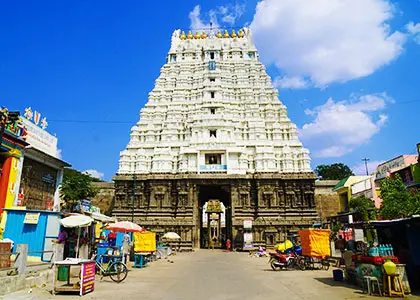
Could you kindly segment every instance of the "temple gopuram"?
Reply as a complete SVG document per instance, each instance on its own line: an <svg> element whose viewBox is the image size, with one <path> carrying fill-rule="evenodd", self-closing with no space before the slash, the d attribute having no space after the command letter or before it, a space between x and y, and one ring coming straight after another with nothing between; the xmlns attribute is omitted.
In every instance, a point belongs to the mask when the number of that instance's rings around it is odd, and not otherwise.
<svg viewBox="0 0 420 300"><path fill-rule="evenodd" d="M297 128L288 118L286 106L279 100L278 93L259 58L259 54L253 43L251 32L247 27L235 32L212 30L194 33L175 30L172 36L170 49L154 88L149 94L147 104L140 110L140 119L132 128L128 145L120 154L119 169L115 177L115 203L113 213L119 219L133 220L140 225L159 234L169 231L176 231L181 237L183 247L189 248L208 247L210 226L217 227L216 246L229 239L235 243L243 243L244 222L252 223L252 243L271 246L299 230L311 226L317 218L314 200L315 175L310 166L309 152L298 139ZM216 218L205 211L209 201L219 201L223 212ZM208 214L212 220L206 220Z"/></svg>

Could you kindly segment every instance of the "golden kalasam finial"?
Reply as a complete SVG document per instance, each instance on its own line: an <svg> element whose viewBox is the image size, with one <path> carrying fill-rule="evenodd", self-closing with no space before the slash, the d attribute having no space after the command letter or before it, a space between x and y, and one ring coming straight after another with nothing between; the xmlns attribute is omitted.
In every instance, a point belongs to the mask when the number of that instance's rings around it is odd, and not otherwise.
<svg viewBox="0 0 420 300"><path fill-rule="evenodd" d="M188 39L192 39L193 37L193 35L191 31L189 31L187 37Z"/></svg>
<svg viewBox="0 0 420 300"><path fill-rule="evenodd" d="M232 29L231 37L233 38L237 37L237 35L234 29Z"/></svg>
<svg viewBox="0 0 420 300"><path fill-rule="evenodd" d="M196 33L194 37L194 39L200 39L200 35L198 31L196 31Z"/></svg>
<svg viewBox="0 0 420 300"><path fill-rule="evenodd" d="M238 37L240 38L244 37L244 33L242 29L240 29L238 33Z"/></svg>
<svg viewBox="0 0 420 300"><path fill-rule="evenodd" d="M223 38L224 37L225 38L229 38L230 37L228 32L229 31L225 30Z"/></svg>
<svg viewBox="0 0 420 300"><path fill-rule="evenodd" d="M205 31L202 31L201 39L202 37L202 39L206 39L207 37L207 35Z"/></svg>
<svg viewBox="0 0 420 300"><path fill-rule="evenodd" d="M220 29L217 34L217 38L222 38L222 35Z"/></svg>
<svg viewBox="0 0 420 300"><path fill-rule="evenodd" d="M181 40L185 40L186 38L185 32L183 30L180 37Z"/></svg>

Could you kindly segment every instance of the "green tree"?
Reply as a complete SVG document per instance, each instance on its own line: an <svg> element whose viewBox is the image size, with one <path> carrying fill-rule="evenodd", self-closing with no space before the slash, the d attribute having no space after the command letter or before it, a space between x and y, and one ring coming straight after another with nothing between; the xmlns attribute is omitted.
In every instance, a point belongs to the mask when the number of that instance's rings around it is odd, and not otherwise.
<svg viewBox="0 0 420 300"><path fill-rule="evenodd" d="M359 196L350 200L349 205L349 206L353 213L353 216L355 221L366 221L374 219L376 219L376 211L375 206L373 201L364 196Z"/></svg>
<svg viewBox="0 0 420 300"><path fill-rule="evenodd" d="M94 178L87 174L82 173L73 169L68 168L64 169L63 180L62 184L60 188L61 197L65 201L64 205L66 209L71 209L75 202L83 199L87 199L95 196L98 191L93 187L92 182L100 181L98 179Z"/></svg>
<svg viewBox="0 0 420 300"><path fill-rule="evenodd" d="M323 180L340 180L346 177L354 175L354 174L350 168L346 165L342 163L333 163L335 164L327 165L319 165L315 168L315 172L318 176L322 177Z"/></svg>
<svg viewBox="0 0 420 300"><path fill-rule="evenodd" d="M404 218L420 213L420 195L414 195L408 192L400 176L397 174L392 177L388 177L381 181L380 185L380 189L382 201L382 205L380 211L383 218L388 219Z"/></svg>

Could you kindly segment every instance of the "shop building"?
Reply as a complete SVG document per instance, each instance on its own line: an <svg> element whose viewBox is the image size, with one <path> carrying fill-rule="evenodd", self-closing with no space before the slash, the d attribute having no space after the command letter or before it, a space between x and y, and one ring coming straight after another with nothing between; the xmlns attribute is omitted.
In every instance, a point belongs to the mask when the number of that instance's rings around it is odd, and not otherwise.
<svg viewBox="0 0 420 300"><path fill-rule="evenodd" d="M17 193L20 180L20 176L23 162L23 148L29 144L26 141L26 131L24 126L16 114L15 119L11 118L7 109L0 109L0 115L1 119L0 130L0 216L2 213L4 208L12 207L17 200Z"/></svg>
<svg viewBox="0 0 420 300"><path fill-rule="evenodd" d="M41 114L36 111L33 112L31 108L27 108L21 121L27 129L27 135L26 140L29 144L24 151L24 156L21 174L21 179L19 189L20 199L14 204L17 206L23 206L27 209L58 211L60 210L60 200L59 188L63 178L63 168L71 165L60 159L59 152L57 147L58 139L54 136L46 131L48 123L45 117L41 119Z"/></svg>
<svg viewBox="0 0 420 300"><path fill-rule="evenodd" d="M340 204L338 213L344 213L349 212L349 202L353 197L353 193L356 192L354 195L361 192L366 192L367 186L372 176L348 176L340 181L333 189L338 195ZM351 189L355 184L361 182L362 182L360 187L356 186L356 189Z"/></svg>

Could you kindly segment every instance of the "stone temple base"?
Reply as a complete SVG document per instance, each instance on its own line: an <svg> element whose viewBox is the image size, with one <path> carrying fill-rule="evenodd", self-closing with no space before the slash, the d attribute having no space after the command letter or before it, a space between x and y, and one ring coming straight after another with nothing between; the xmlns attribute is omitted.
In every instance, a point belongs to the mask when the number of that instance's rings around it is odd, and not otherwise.
<svg viewBox="0 0 420 300"><path fill-rule="evenodd" d="M241 248L243 241L243 220L253 218L252 229L244 231L252 232L254 244L270 247L296 233L298 229L309 227L318 220L314 197L315 182L316 176L312 173L232 175L210 173L204 174L181 174L125 175L118 175L114 177L115 185L115 200L113 215L122 220L132 220L148 230L157 232L158 237L169 231L177 232L181 237L181 247L187 249L196 248L205 245L203 229L202 214L203 205L210 199L220 200L226 208L226 224L224 230L224 239L230 239L235 247Z"/></svg>

